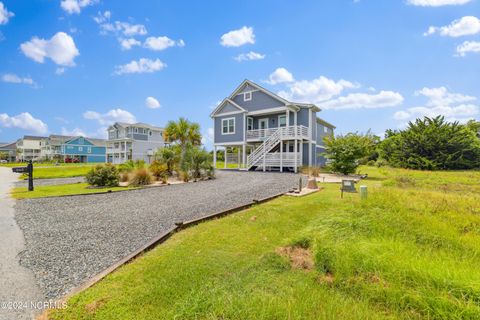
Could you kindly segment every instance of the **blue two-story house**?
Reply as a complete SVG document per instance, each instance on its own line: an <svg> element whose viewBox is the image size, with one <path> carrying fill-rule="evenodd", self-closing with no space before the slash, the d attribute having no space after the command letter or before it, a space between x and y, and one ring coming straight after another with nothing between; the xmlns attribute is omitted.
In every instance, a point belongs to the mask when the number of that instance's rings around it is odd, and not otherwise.
<svg viewBox="0 0 480 320"><path fill-rule="evenodd" d="M216 166L217 148L223 148L225 153L225 169L232 158L241 170L265 170L290 171L297 172L300 166L324 166L326 161L322 155L324 151L323 138L327 135L333 135L335 126L317 117L321 109L313 104L291 102L271 92L249 80L244 80L231 95L223 100L214 110L211 115L214 121L214 162ZM236 154L229 154L229 150L236 150Z"/></svg>
<svg viewBox="0 0 480 320"><path fill-rule="evenodd" d="M92 139L79 136L67 141L62 145L62 152L65 158L76 159L81 163L98 162L106 162L106 141L102 139Z"/></svg>

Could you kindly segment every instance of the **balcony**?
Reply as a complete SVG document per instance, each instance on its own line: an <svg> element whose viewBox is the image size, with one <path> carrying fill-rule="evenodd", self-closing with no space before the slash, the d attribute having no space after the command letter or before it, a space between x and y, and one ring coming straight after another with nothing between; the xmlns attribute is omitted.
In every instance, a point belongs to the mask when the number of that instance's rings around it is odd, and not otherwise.
<svg viewBox="0 0 480 320"><path fill-rule="evenodd" d="M248 141L262 141L268 138L278 130L280 130L280 135L282 140L295 139L309 139L310 137L308 128L304 126L289 126L287 127L273 128L265 129L247 130L246 136Z"/></svg>

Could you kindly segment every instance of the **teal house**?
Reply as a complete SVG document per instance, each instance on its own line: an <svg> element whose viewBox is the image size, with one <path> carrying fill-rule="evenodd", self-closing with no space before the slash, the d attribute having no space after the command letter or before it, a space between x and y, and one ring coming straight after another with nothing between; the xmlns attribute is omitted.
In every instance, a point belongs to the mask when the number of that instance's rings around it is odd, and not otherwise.
<svg viewBox="0 0 480 320"><path fill-rule="evenodd" d="M66 162L79 162L83 163L98 162L106 162L106 141L102 139L96 139L81 137L74 137L60 145L60 152Z"/></svg>

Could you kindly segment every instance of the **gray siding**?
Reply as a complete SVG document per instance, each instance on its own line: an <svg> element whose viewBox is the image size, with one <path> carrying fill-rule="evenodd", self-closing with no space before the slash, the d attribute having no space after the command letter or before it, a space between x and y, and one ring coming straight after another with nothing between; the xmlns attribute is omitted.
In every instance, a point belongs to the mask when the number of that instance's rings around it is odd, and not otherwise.
<svg viewBox="0 0 480 320"><path fill-rule="evenodd" d="M284 103L260 91L253 91L252 94L252 99L249 101L244 101L244 95L240 94L236 96L232 99L238 105L249 111L255 111L272 108L281 107L286 105Z"/></svg>
<svg viewBox="0 0 480 320"><path fill-rule="evenodd" d="M317 146L316 149L316 155L315 153L316 159L316 165L322 167L326 165L326 159L324 155L321 153L325 152L325 149Z"/></svg>
<svg viewBox="0 0 480 320"><path fill-rule="evenodd" d="M277 128L279 123L278 121L278 117L281 115L286 115L285 111L281 113L273 114L258 116L249 116L254 119L253 120L254 129L259 129L259 120L267 118L268 120L268 128Z"/></svg>
<svg viewBox="0 0 480 320"><path fill-rule="evenodd" d="M228 102L217 112L217 116L219 114L233 112L237 112L241 110L239 109L230 103Z"/></svg>
<svg viewBox="0 0 480 320"><path fill-rule="evenodd" d="M217 143L240 142L244 140L244 122L243 124L244 118L244 114L243 113L237 114L227 116L219 117L214 118L214 128L215 133L214 138L214 142ZM235 118L235 134L222 135L222 120L227 118Z"/></svg>
<svg viewBox="0 0 480 320"><path fill-rule="evenodd" d="M147 141L148 139L148 135L144 134L135 134L134 132L133 137L133 139L138 140Z"/></svg>
<svg viewBox="0 0 480 320"><path fill-rule="evenodd" d="M316 126L316 141L318 145L324 145L323 139L324 137L329 135L333 135L333 129L328 127L326 127L324 125L317 123ZM325 128L326 128L327 132L325 132Z"/></svg>

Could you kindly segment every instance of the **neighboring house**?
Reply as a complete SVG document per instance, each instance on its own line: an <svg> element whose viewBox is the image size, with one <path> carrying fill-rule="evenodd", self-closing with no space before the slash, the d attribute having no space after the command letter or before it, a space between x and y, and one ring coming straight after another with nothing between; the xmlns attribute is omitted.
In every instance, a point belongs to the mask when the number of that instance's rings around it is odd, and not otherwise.
<svg viewBox="0 0 480 320"><path fill-rule="evenodd" d="M42 154L44 154L44 159L49 160L59 160L64 161L70 159L83 163L106 162L106 140L102 139L97 139L79 136L50 135L48 138L46 138L42 147Z"/></svg>
<svg viewBox="0 0 480 320"><path fill-rule="evenodd" d="M1 143L0 141L0 153L5 153L7 157L6 157L5 161L6 160L9 162L14 162L16 159L16 151L17 147L16 146L16 142L8 143Z"/></svg>
<svg viewBox="0 0 480 320"><path fill-rule="evenodd" d="M141 123L130 124L117 122L108 128L107 152L107 162L116 164L123 163L128 160L143 160L148 163L150 163L154 154L157 150L165 145L163 137L163 128Z"/></svg>
<svg viewBox="0 0 480 320"><path fill-rule="evenodd" d="M312 104L290 102L246 79L231 95L223 100L211 114L214 121L214 162L216 166L217 148L221 147L225 149L225 167L227 167L228 156L227 151L233 148L237 150L235 157L243 170L268 170L291 171L297 172L300 166L323 166L326 162L325 158L321 155L324 151L323 138L327 135L332 135L336 127L317 117L320 108Z"/></svg>
<svg viewBox="0 0 480 320"><path fill-rule="evenodd" d="M16 142L17 153L16 158L17 161L27 161L31 160L34 161L38 161L42 159L42 147L46 138L47 137L33 136L25 136Z"/></svg>

